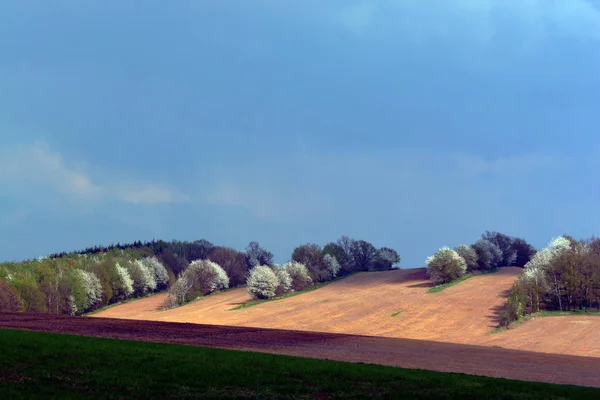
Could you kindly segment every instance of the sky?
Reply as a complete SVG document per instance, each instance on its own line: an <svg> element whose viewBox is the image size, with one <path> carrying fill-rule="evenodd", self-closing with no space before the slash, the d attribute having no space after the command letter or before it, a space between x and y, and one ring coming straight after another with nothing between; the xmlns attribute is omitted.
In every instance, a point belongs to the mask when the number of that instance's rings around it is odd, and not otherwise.
<svg viewBox="0 0 600 400"><path fill-rule="evenodd" d="M486 229L522 237L539 248L565 232L579 239L599 233L600 101L600 0L401 0L391 1L243 0L162 1L98 0L7 0L0 2L0 260L18 260L97 245L157 239L206 240L242 250L252 240L273 252L277 263L285 262L296 245L310 242L322 245L345 235L398 250L403 268L423 267L425 258L441 247L473 243Z"/></svg>

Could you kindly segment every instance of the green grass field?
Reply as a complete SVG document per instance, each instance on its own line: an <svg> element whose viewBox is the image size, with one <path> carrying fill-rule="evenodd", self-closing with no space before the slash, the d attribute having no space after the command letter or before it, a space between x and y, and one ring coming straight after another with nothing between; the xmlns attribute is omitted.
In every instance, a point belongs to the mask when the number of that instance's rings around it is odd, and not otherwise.
<svg viewBox="0 0 600 400"><path fill-rule="evenodd" d="M130 399L170 398L237 399L247 398L262 399L394 398L413 399L531 399L600 398L600 389L526 382L371 365L357 364L179 345L117 340L0 329L0 398L7 399L39 398L48 399Z"/></svg>

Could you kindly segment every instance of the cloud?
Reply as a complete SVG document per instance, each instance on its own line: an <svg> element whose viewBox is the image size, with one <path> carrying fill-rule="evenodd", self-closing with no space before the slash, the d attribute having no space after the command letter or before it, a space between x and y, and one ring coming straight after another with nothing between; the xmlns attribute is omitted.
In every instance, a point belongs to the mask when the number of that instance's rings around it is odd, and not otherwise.
<svg viewBox="0 0 600 400"><path fill-rule="evenodd" d="M96 182L81 168L75 168L67 164L60 153L52 151L47 144L40 142L19 146L0 151L0 181L11 182L17 191L21 188L33 188L34 191L44 197L47 190L62 196L73 202L99 203L109 201L117 201L134 204L154 204L185 202L190 199L178 190L164 185L132 182L120 182L117 177L113 177L104 183Z"/></svg>
<svg viewBox="0 0 600 400"><path fill-rule="evenodd" d="M312 217L322 217L334 215L354 215L353 219L372 213L402 214L409 210L414 214L421 210L428 213L434 213L446 209L437 203L446 201L466 205L479 196L492 197L507 187L514 188L520 184L529 186L529 179L537 173L548 173L564 167L565 163L560 157L543 154L520 155L494 159L486 159L473 155L436 153L429 151L381 151L370 153L363 151L354 153L350 152L334 154L299 154L282 157L270 157L267 161L251 160L235 165L230 165L211 180L215 183L206 191L203 201L209 204L241 207L251 212L254 217L267 221L299 221ZM497 184L491 190L488 185L490 178ZM441 199L438 193L445 193Z"/></svg>
<svg viewBox="0 0 600 400"><path fill-rule="evenodd" d="M600 9L597 3L587 0L515 0L441 0L424 2L420 0L399 0L394 1L356 1L352 4L341 7L335 19L344 27L357 34L363 35L368 29L372 32L393 31L404 34L404 40L417 41L432 39L437 40L459 35L474 42L486 43L497 35L518 33L524 41L536 41L552 34L586 40L600 41Z"/></svg>
<svg viewBox="0 0 600 400"><path fill-rule="evenodd" d="M300 221L318 214L323 207L325 202L324 196L319 197L315 192L312 196L308 193L295 193L288 187L279 187L275 185L267 185L256 182L242 182L237 178L233 178L215 185L209 189L203 197L203 201L207 204L225 206L237 206L246 209L257 219L273 222L285 222Z"/></svg>

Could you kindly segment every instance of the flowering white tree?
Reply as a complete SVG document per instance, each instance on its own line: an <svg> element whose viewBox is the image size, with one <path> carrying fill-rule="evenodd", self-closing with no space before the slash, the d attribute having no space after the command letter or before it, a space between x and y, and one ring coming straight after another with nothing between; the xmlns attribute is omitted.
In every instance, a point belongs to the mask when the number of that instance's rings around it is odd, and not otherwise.
<svg viewBox="0 0 600 400"><path fill-rule="evenodd" d="M78 308L76 304L75 298L73 295L69 295L68 298L69 315L76 315L78 311Z"/></svg>
<svg viewBox="0 0 600 400"><path fill-rule="evenodd" d="M86 300L84 309L86 310L90 308L97 303L101 301L103 292L101 284L97 276L93 272L80 269L77 269L76 272L78 275L86 297Z"/></svg>
<svg viewBox="0 0 600 400"><path fill-rule="evenodd" d="M303 264L295 261L289 261L282 267L287 271L291 278L292 282L292 289L295 291L302 290L311 285L312 283L307 267Z"/></svg>
<svg viewBox="0 0 600 400"><path fill-rule="evenodd" d="M193 286L193 282L191 274L182 273L170 289L167 298L165 302L165 308L172 308L185 303L189 298Z"/></svg>
<svg viewBox="0 0 600 400"><path fill-rule="evenodd" d="M432 256L428 257L426 261L428 276L438 284L450 282L460 277L465 274L467 268L465 260L455 251L447 247L443 247Z"/></svg>
<svg viewBox="0 0 600 400"><path fill-rule="evenodd" d="M278 265L273 265L275 266L270 266L277 278L279 283L276 291L276 295L279 296L290 291L292 288L292 279L290 275L286 269Z"/></svg>
<svg viewBox="0 0 600 400"><path fill-rule="evenodd" d="M327 265L326 270L329 276L329 279L332 279L336 277L340 270L340 265L336 258L333 256L329 254L325 254L324 259L324 260L326 264Z"/></svg>
<svg viewBox="0 0 600 400"><path fill-rule="evenodd" d="M254 299L268 299L276 296L279 283L277 276L269 266L261 266L259 265L250 270L248 279L247 280L247 291Z"/></svg>
<svg viewBox="0 0 600 400"><path fill-rule="evenodd" d="M228 288L229 284L229 279L225 271L217 264L209 260L197 260L192 262L184 272L184 274L189 274L192 279L194 286L199 289L201 295L206 295L218 290L222 290Z"/></svg>
<svg viewBox="0 0 600 400"><path fill-rule="evenodd" d="M553 261L563 253L572 249L571 241L562 236L553 238L545 248L535 254L530 261L526 263L524 272L519 279L524 285L528 293L534 311L539 311L540 307L540 297L551 289L558 301L559 307L562 311L562 302L560 292L559 281L556 270L553 265Z"/></svg>
<svg viewBox="0 0 600 400"><path fill-rule="evenodd" d="M476 252L471 246L463 245L458 245L454 250L465 260L467 267L468 271L474 270L478 268L478 257Z"/></svg>
<svg viewBox="0 0 600 400"><path fill-rule="evenodd" d="M142 260L135 260L133 264L134 264L134 268L137 268L137 276L139 276L139 283L141 291L144 293L156 290L157 284L155 278L155 274L153 270Z"/></svg>
<svg viewBox="0 0 600 400"><path fill-rule="evenodd" d="M499 264L502 262L503 256L502 250L497 245L486 239L480 239L471 246L475 251L477 255L478 259L478 263L479 269L484 270L489 270L500 266Z"/></svg>
<svg viewBox="0 0 600 400"><path fill-rule="evenodd" d="M133 280L130 275L127 269L123 267L117 262L115 266L118 278L118 286L117 290L125 297L131 296L134 291L133 284Z"/></svg>
<svg viewBox="0 0 600 400"><path fill-rule="evenodd" d="M141 260L143 264L153 272L154 278L156 285L155 289L164 287L168 284L169 280L168 272L164 266L155 256L151 256Z"/></svg>

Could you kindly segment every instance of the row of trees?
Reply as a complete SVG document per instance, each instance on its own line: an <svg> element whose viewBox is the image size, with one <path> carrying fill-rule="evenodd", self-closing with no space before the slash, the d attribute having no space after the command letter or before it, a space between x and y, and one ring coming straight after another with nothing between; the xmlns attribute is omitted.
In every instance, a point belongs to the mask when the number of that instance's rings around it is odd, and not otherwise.
<svg viewBox="0 0 600 400"><path fill-rule="evenodd" d="M534 313L544 310L588 310L594 308L600 309L600 239L594 237L577 241L569 235L563 235L554 239L543 249L537 253L525 266L525 271L513 285L508 300L506 309L502 317L501 324L506 326L528 314Z"/></svg>
<svg viewBox="0 0 600 400"><path fill-rule="evenodd" d="M394 250L387 248L376 249L372 244L362 240L355 240L344 236L336 242L329 243L323 248L315 244L307 244L297 247L293 253L288 267L275 265L273 254L260 246L257 242L252 242L241 252L229 247L217 246L206 240L190 242L174 241L156 241L93 247L80 251L54 254L45 258L0 264L0 310L39 312L48 312L60 314L82 314L113 303L159 291L171 289L167 306L172 307L225 288L246 285L251 276L250 272L261 266L267 266L282 283L276 291L278 295L291 290L300 290L310 284L330 280L338 276L356 272L391 268L401 260ZM288 274L292 283L287 285Z"/></svg>
<svg viewBox="0 0 600 400"><path fill-rule="evenodd" d="M130 253L97 255L71 255L58 258L46 258L20 263L7 263L0 265L0 309L13 311L44 312L78 315L115 302L157 291L163 290L168 286L170 278L169 273L162 263L154 256L134 258Z"/></svg>
<svg viewBox="0 0 600 400"><path fill-rule="evenodd" d="M395 250L385 247L378 249L368 242L343 236L338 241L328 243L323 247L310 243L296 247L291 256L291 260L283 265L274 264L272 253L264 249L256 242L251 242L242 254L232 249L216 247L199 262L191 264L179 274L177 281L172 285L165 303L166 308L176 307L214 291L205 289L212 286L217 275L224 274L228 279L228 285L223 286L217 285L218 290L245 284L251 296L256 299L266 299L280 296L288 292L302 290L315 283L329 281L337 277L360 271L370 271L391 269L400 262L400 257Z"/></svg>
<svg viewBox="0 0 600 400"><path fill-rule="evenodd" d="M459 278L468 272L487 271L504 266L513 266L524 267L536 253L535 248L522 239L495 232L486 231L479 240L470 245L460 245L453 249L443 247L433 255L426 259L427 273L430 278L438 284L450 282Z"/></svg>

